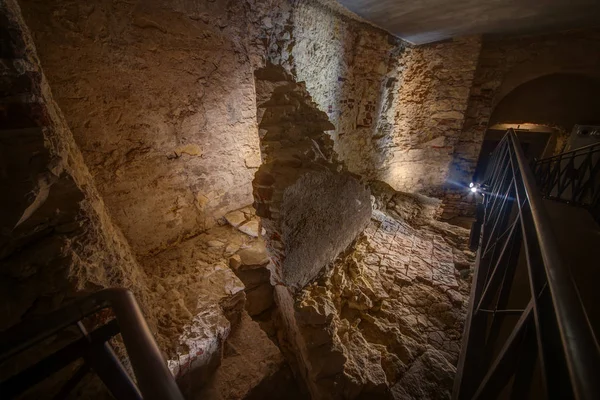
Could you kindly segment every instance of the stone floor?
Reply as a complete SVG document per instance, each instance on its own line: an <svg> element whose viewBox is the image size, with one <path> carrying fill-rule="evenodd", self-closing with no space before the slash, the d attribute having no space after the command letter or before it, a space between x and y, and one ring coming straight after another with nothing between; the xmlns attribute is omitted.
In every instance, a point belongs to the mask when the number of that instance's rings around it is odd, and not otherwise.
<svg viewBox="0 0 600 400"><path fill-rule="evenodd" d="M399 399L446 398L444 390L437 394L428 393L451 384L458 355L469 287L468 270L473 256L460 245L466 238L465 230L434 222L415 224L384 211L374 211L370 224L351 247L332 264L321 278L310 284L297 295L294 307L300 330L310 354L306 365L325 398L354 398L360 395ZM279 338L286 337L274 319L273 287L270 278L268 253L258 231L260 225L250 206L227 215L220 225L143 261L157 297L153 304L160 304L158 338L169 359L169 366L184 389L210 399L285 398L293 391L295 398L307 398L294 381L288 361L292 361L288 349L285 357L277 346ZM414 381L409 376L422 376Z"/></svg>
<svg viewBox="0 0 600 400"><path fill-rule="evenodd" d="M416 229L404 222L396 220L381 212L375 211L371 225L365 232L366 246L357 251L366 250L363 258L366 274L374 277L373 273L378 273L382 280L382 287L387 290L390 297L383 302L383 307L399 314L409 327L426 336L429 344L445 352L450 362L455 364L459 353L462 328L466 311L463 307L469 294L468 282L460 279L460 269L455 266L463 266L466 259L473 257L472 253L453 248L441 235L428 228Z"/></svg>
<svg viewBox="0 0 600 400"><path fill-rule="evenodd" d="M337 259L329 272L302 292L296 305L297 320L308 349L309 374L316 383L314 390L326 398L352 398L363 396L378 398L417 399L449 399L459 352L470 284L469 271L474 255L465 249L469 232L464 229L433 221L415 226L381 211L374 211L371 223L349 251ZM327 395L334 389L343 395L339 397ZM409 375L416 379L407 384Z"/></svg>

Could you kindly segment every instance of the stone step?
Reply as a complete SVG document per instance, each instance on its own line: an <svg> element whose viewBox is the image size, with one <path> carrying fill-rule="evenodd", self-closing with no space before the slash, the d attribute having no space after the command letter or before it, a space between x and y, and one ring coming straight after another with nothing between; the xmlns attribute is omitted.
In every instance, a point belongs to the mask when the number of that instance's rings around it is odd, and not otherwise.
<svg viewBox="0 0 600 400"><path fill-rule="evenodd" d="M238 325L228 338L225 344L224 355L220 366L207 384L200 391L192 394L191 399L216 400L225 400L244 399L257 387L277 374L280 370L285 369L287 365L280 351L277 347L251 318L245 311ZM279 398L273 394L274 398Z"/></svg>

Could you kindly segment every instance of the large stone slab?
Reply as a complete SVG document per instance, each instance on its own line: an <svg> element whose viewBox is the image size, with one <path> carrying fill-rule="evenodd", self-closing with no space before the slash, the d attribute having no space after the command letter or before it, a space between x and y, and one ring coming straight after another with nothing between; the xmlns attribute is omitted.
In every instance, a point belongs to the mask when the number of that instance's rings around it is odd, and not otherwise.
<svg viewBox="0 0 600 400"><path fill-rule="evenodd" d="M312 172L304 175L293 185L285 190L282 205L282 231L286 254L282 267L283 278L285 283L293 287L303 287L311 280L342 251L346 248L367 225L371 215L370 192L356 179L348 174L337 174L329 172Z"/></svg>

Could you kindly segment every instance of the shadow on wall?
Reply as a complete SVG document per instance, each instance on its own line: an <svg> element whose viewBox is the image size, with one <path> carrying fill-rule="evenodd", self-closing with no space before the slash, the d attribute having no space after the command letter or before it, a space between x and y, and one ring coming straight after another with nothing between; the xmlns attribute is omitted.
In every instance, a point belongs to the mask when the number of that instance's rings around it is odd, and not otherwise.
<svg viewBox="0 0 600 400"><path fill-rule="evenodd" d="M298 81L306 82L307 89L319 109L325 113L335 128L328 132L335 142L334 148L351 172L374 178L385 163L392 143L390 134L394 123L395 107L399 82L398 76L399 62L405 49L405 43L386 32L329 10L328 6L316 0L304 0L294 8L292 16L293 26L292 32L293 44L291 52L293 56L294 74Z"/></svg>
<svg viewBox="0 0 600 400"><path fill-rule="evenodd" d="M313 376L312 355L308 350L311 344L299 332L300 318L296 312L297 293L328 267L335 258L351 244L369 223L371 215L371 198L369 189L339 161L333 147L333 140L326 132L333 128L326 114L318 109L303 83L297 83L279 66L269 65L255 72L260 142L263 162L255 176L253 183L254 205L265 232L264 237L274 267L271 277L275 283L275 298L281 318L282 333L300 367L298 372L305 381L313 397L321 398ZM319 351L328 352L332 349L319 347ZM341 353L333 351L335 358Z"/></svg>

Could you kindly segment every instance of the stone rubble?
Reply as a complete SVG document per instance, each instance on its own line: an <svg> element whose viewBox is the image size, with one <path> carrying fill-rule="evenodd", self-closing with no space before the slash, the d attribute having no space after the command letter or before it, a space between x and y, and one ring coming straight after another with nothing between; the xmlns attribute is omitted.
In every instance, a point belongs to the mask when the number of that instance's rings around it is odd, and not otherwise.
<svg viewBox="0 0 600 400"><path fill-rule="evenodd" d="M190 399L211 400L246 399L251 391L263 381L275 376L285 365L285 360L277 347L250 317L247 313L242 313L241 320L238 326L234 328L227 339L221 364L207 383L188 397ZM282 399L286 393L280 393ZM272 398L277 398L271 393Z"/></svg>
<svg viewBox="0 0 600 400"><path fill-rule="evenodd" d="M423 211L418 211L419 204L406 200L404 204L394 204L393 210L375 210L370 224L353 246L338 258L323 276L307 286L295 299L294 310L297 332L303 345L302 358L306 364L308 384L313 398L326 399L369 397L405 399L450 399L454 368L458 358L470 284L468 276L464 279L458 269L473 262L474 255L465 249L468 231L433 221L428 223ZM413 212L413 225L391 215L399 208L407 210L418 205ZM404 382L410 378L422 382L421 386L405 387ZM452 240L439 233L441 228L453 233ZM400 198L411 199L400 194Z"/></svg>
<svg viewBox="0 0 600 400"><path fill-rule="evenodd" d="M228 214L225 219L232 224L215 227L170 249L141 261L155 284L153 292L156 297L153 301L160 305L154 310L158 318L158 342L167 355L169 367L184 391L203 398L218 399L241 399L254 387L264 380L271 379L272 375L287 367L280 352L255 321L250 318L273 308L273 288L270 282L269 261L264 242L237 229L233 225L247 224L260 225L250 206ZM248 363L256 364L256 368L244 370ZM239 217L236 221L231 215Z"/></svg>
<svg viewBox="0 0 600 400"><path fill-rule="evenodd" d="M460 270L468 272L474 256L465 249L466 230L431 220L432 206L412 196L397 192L382 183L372 183L374 211L370 223L350 248L340 255L322 275L291 298L288 307L281 293L290 293L273 279L274 268L263 240L246 235L228 224L213 228L204 234L180 244L179 248L158 254L145 264L160 284L157 290L163 300L164 308L158 329L184 325L185 329L175 332L163 331L162 339L178 337L178 345L164 346L173 355L169 364L184 389L211 399L240 399L271 384L275 376L286 375L284 393L299 383L307 386L313 398L328 399L368 397L397 399L448 398L458 355L469 287L469 275L462 276ZM283 323L280 318L292 318L294 323ZM234 254L227 254L226 248L238 248ZM245 221L259 221L249 213ZM186 298L191 293L199 294L198 298ZM293 376L288 371L288 364L295 372ZM248 362L258 367L248 369Z"/></svg>
<svg viewBox="0 0 600 400"><path fill-rule="evenodd" d="M225 220L231 225L236 228L246 222L246 217L245 215L242 211L236 210L229 213L224 216Z"/></svg>

